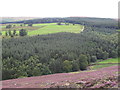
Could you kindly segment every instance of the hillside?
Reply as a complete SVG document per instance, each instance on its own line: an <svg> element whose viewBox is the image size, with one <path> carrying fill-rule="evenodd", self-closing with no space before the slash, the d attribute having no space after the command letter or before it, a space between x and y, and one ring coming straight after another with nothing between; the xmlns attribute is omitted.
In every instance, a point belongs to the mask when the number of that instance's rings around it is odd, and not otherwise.
<svg viewBox="0 0 120 90"><path fill-rule="evenodd" d="M35 77L22 78L16 79L6 80L2 81L3 85L3 88L29 88L27 87L32 88L59 88L57 87L62 88L71 88L69 87L74 88L117 88L118 83L117 79L118 73L118 66L112 66L110 67L102 68L98 70L83 71L71 73L63 73L48 75L39 76Z"/></svg>
<svg viewBox="0 0 120 90"><path fill-rule="evenodd" d="M16 87L21 88L31 88L36 87L34 88L57 87L65 87L86 88L113 88L117 87L118 81L117 83L118 69L118 54L120 53L118 39L118 32L119 28L117 25L117 21L112 19L98 18L88 18L70 17L65 18L45 18L29 20L17 21L2 24L2 30L0 33L2 40L2 72L3 88L12 88Z"/></svg>

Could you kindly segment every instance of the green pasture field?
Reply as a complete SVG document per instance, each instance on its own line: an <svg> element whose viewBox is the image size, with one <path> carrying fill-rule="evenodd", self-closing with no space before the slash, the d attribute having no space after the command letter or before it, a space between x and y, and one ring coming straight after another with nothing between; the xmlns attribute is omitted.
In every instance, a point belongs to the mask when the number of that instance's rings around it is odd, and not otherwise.
<svg viewBox="0 0 120 90"><path fill-rule="evenodd" d="M112 59L107 59L96 63L97 65L90 66L90 69L94 69L92 70L97 69L107 67L115 65L118 65L119 60L118 62L119 59L117 58L110 58ZM99 66L99 64L100 64L100 65Z"/></svg>
<svg viewBox="0 0 120 90"><path fill-rule="evenodd" d="M116 65L119 65L117 64L105 64L101 65L96 65L90 66L90 69L94 70L96 69L105 68L103 67L108 67Z"/></svg>
<svg viewBox="0 0 120 90"><path fill-rule="evenodd" d="M118 58L112 58L110 59L104 60L100 62L98 62L98 64L102 64L103 62L103 64L108 63L118 63Z"/></svg>
<svg viewBox="0 0 120 90"><path fill-rule="evenodd" d="M76 33L80 33L80 32L83 28L83 26L81 25L76 25L78 24L74 25L69 24L71 25L60 25L52 24L48 24L50 25L46 25L41 28L38 29L33 31L29 31L28 34L28 35L32 36L33 35L38 35L39 34L40 35L45 34L49 34L63 32L67 32ZM39 26L38 24L37 26Z"/></svg>
<svg viewBox="0 0 120 90"><path fill-rule="evenodd" d="M39 24L33 24L33 26L32 27L25 25L27 26L22 26L21 28L20 24L13 24L11 25L16 25L16 27L11 27L13 28L7 29L5 28L7 24L6 25L2 25L2 35L4 36L6 31L11 30L12 31L13 30L17 30L17 34L18 34L20 29L22 29L22 28L27 30L28 31L28 35L31 36L36 35L49 34L63 32L77 33L81 33L80 32L84 27L84 26L76 24L74 26L73 24L65 25L66 24L62 23L64 25L57 25L57 23L41 23Z"/></svg>
<svg viewBox="0 0 120 90"><path fill-rule="evenodd" d="M56 25L56 23L41 23L39 24L33 24L33 26L41 26L52 25Z"/></svg>

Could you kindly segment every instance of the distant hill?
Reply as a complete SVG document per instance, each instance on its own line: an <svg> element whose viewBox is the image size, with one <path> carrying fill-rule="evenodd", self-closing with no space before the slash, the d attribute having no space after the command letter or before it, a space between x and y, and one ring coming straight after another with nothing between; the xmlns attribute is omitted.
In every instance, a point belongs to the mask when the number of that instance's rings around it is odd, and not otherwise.
<svg viewBox="0 0 120 90"><path fill-rule="evenodd" d="M28 20L35 19L39 17L3 17L0 19L0 23L3 22L12 22L17 21Z"/></svg>

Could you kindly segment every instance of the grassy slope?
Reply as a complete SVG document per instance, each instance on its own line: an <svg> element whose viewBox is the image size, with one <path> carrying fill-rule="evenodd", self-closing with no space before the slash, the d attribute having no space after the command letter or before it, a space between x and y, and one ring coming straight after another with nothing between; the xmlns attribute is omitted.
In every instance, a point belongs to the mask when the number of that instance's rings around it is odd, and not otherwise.
<svg viewBox="0 0 120 90"><path fill-rule="evenodd" d="M116 30L119 31L120 31L120 30Z"/></svg>
<svg viewBox="0 0 120 90"><path fill-rule="evenodd" d="M96 69L105 68L103 67L108 67L116 65L117 67L117 64L107 64L103 65L96 65L89 67L94 70Z"/></svg>
<svg viewBox="0 0 120 90"><path fill-rule="evenodd" d="M56 23L41 23L39 24L33 24L33 26L39 26L50 25L56 25Z"/></svg>
<svg viewBox="0 0 120 90"><path fill-rule="evenodd" d="M97 69L105 67L113 66L114 65L119 65L117 64L118 62L118 58L113 58L105 60L95 63L97 64L101 64L99 65L90 66L91 69ZM110 63L112 64L109 64ZM101 65L102 64L104 65Z"/></svg>
<svg viewBox="0 0 120 90"><path fill-rule="evenodd" d="M75 26L71 25L60 25L50 24L48 25L44 24L46 25L42 28L40 28L37 30L32 31L28 32L28 35L32 35L43 34L48 34L62 32L67 32L76 33L80 33L80 30L84 27L80 25L73 25Z"/></svg>
<svg viewBox="0 0 120 90"><path fill-rule="evenodd" d="M99 64L104 63L118 63L118 58L113 58L105 60L104 60L98 63L101 63Z"/></svg>

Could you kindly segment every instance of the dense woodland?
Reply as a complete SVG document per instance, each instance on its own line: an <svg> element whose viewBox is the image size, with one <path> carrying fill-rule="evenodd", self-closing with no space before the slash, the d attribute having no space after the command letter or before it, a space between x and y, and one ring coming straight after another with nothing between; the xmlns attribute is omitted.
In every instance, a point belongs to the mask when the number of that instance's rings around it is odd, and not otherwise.
<svg viewBox="0 0 120 90"><path fill-rule="evenodd" d="M38 23L47 23L60 22L64 22L84 25L85 27L83 32L77 34L73 33L60 33L44 35L31 36L26 36L18 38L3 39L2 43L2 47L3 75L3 79L8 79L24 77L37 76L56 73L69 72L81 70L86 70L88 65L100 59L104 60L105 59L110 58L114 58L118 57L118 34L116 30L118 29L117 25L117 21L110 19L89 18L73 18L68 17L70 18L51 18L30 20L18 22L15 23L33 23L31 24Z"/></svg>

